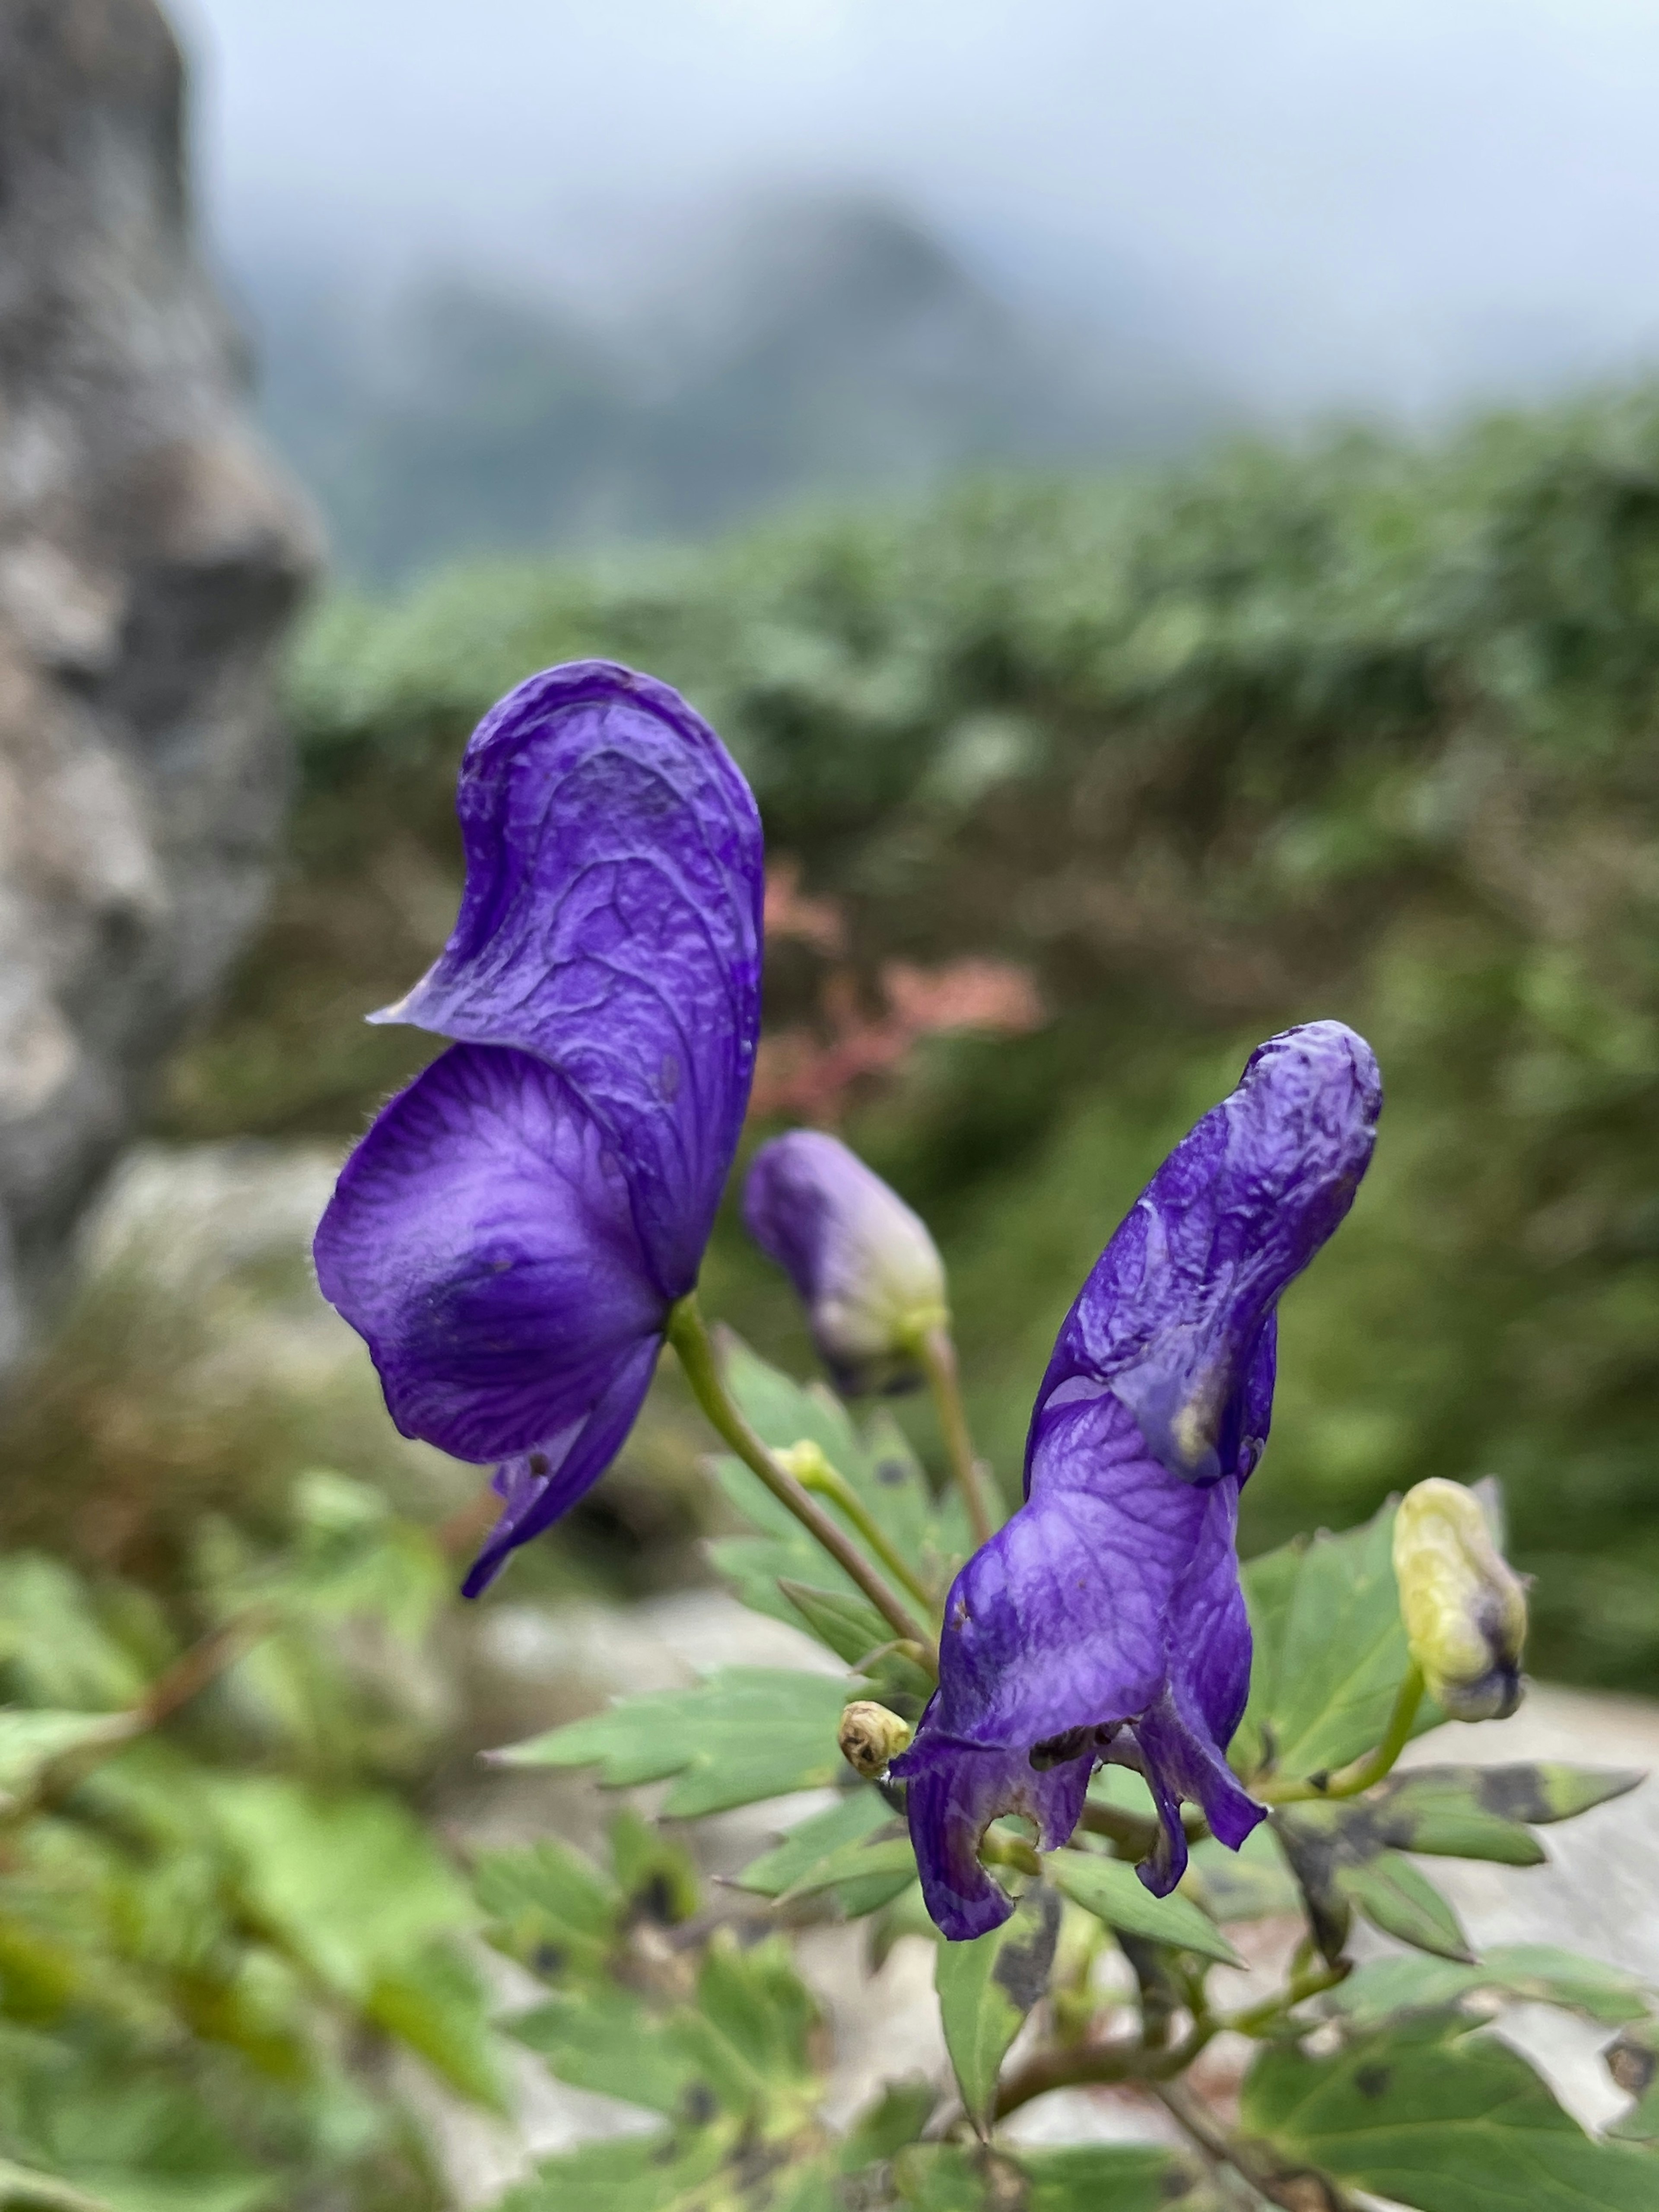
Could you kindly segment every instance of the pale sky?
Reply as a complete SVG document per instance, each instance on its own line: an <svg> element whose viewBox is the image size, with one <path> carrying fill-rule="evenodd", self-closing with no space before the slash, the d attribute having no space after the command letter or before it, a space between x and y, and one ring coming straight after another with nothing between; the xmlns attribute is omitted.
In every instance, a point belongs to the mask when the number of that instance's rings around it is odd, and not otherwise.
<svg viewBox="0 0 1659 2212"><path fill-rule="evenodd" d="M1204 351L1263 404L1292 410L1358 403L1419 412L1659 362L1659 9L1650 0L176 0L174 13L198 60L201 168L213 225L233 252L258 243L342 251L382 271L437 258L600 284L672 245L710 206L752 189L851 184L888 191L920 209L1003 285L1081 316L1107 315L1125 283L1172 301Z"/></svg>

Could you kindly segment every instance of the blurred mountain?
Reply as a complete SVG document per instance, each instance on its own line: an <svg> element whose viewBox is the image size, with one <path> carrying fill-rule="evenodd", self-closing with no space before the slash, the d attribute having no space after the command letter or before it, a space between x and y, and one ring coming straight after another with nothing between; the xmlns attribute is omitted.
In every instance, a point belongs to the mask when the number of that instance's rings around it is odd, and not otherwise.
<svg viewBox="0 0 1659 2212"><path fill-rule="evenodd" d="M749 216L627 314L599 319L562 301L516 296L471 276L427 276L380 305L366 305L362 287L307 264L269 257L238 272L258 349L266 425L325 510L343 568L381 581L464 552L695 536L752 513L804 497L912 491L964 465L1099 459L1177 448L1218 419L1223 409L1146 301L1126 297L1121 331L1077 332L1042 325L998 294L915 218L886 204L841 199L794 204Z"/></svg>

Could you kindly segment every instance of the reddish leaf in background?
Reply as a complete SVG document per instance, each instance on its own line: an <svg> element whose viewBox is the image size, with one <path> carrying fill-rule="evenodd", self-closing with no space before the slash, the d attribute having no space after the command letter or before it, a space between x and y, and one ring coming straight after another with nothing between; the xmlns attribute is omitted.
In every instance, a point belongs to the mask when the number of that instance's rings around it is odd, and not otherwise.
<svg viewBox="0 0 1659 2212"><path fill-rule="evenodd" d="M847 933L838 902L803 895L798 862L784 860L768 871L764 918L768 939L793 939L836 962L821 982L816 1017L762 1037L750 1112L759 1118L784 1115L820 1126L834 1126L846 1115L857 1088L898 1074L919 1042L927 1036L967 1033L1009 1036L1030 1033L1046 1018L1031 974L1017 963L985 957L966 957L933 967L894 961L880 969L876 1003L872 1007L853 968L842 961Z"/></svg>

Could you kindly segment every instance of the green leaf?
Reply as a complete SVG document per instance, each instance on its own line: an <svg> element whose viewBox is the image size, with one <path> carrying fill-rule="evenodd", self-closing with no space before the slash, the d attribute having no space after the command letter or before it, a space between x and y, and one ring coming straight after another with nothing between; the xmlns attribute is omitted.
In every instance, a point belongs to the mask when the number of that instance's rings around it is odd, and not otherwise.
<svg viewBox="0 0 1659 2212"><path fill-rule="evenodd" d="M853 1918L886 1905L917 1878L915 1855L908 1833L846 1844L812 1868L786 1892L781 1901L787 1902L832 1888L842 1893L851 1890L860 1900Z"/></svg>
<svg viewBox="0 0 1659 2212"><path fill-rule="evenodd" d="M1516 1945L1494 1948L1474 1965L1424 1956L1390 1957L1365 1962L1325 1997L1325 2005L1359 2027L1375 2027L1396 2012L1445 2008L1476 1994L1554 2003L1613 2026L1645 2017L1647 2008L1641 1982L1620 1970L1547 1945Z"/></svg>
<svg viewBox="0 0 1659 2212"><path fill-rule="evenodd" d="M500 2112L508 2109L497 2065L487 1994L477 1973L457 1949L435 1942L379 1972L363 2002L363 2015L412 2050L464 2096Z"/></svg>
<svg viewBox="0 0 1659 2212"><path fill-rule="evenodd" d="M539 2164L535 2179L513 2188L500 2202L495 2212L664 2212L695 2203L712 2212L714 2206L731 2203L714 2193L720 2169L733 2148L721 2133L704 2129L680 2135L663 2132L595 2142Z"/></svg>
<svg viewBox="0 0 1659 2212"><path fill-rule="evenodd" d="M143 1724L128 1713L90 1713L46 1710L0 1711L0 1805L18 1803L30 1794L48 1768L67 1754L95 1745L118 1743L132 1736Z"/></svg>
<svg viewBox="0 0 1659 2212"><path fill-rule="evenodd" d="M1191 1846L1189 1859L1191 1879L1182 1887L1191 1889L1212 1919L1223 1923L1285 1915L1299 1911L1300 1894L1267 1823L1254 1828L1238 1851L1232 1850L1211 1836Z"/></svg>
<svg viewBox="0 0 1659 2212"><path fill-rule="evenodd" d="M1045 1882L1028 1888L1007 1922L970 1942L940 1942L936 1954L935 1982L945 2041L966 2112L977 2131L985 2135L994 2117L997 2081L1002 2061L1030 2010L1046 1990L1060 1924L1060 1894Z"/></svg>
<svg viewBox="0 0 1659 2212"><path fill-rule="evenodd" d="M786 1574L778 1585L821 1644L852 1666L894 1639L894 1633L875 1608L861 1597L848 1597L839 1590L817 1590L804 1582L790 1582Z"/></svg>
<svg viewBox="0 0 1659 2212"><path fill-rule="evenodd" d="M843 1846L866 1839L893 1820L892 1809L872 1787L861 1786L843 1794L834 1806L799 1823L771 1850L752 1862L732 1880L734 1887L768 1897L780 1897L820 1863Z"/></svg>
<svg viewBox="0 0 1659 2212"><path fill-rule="evenodd" d="M607 1826L613 1872L625 1919L647 1919L661 1925L675 1925L693 1917L701 1907L703 1889L691 1854L656 1826L629 1809L615 1814Z"/></svg>
<svg viewBox="0 0 1659 2212"><path fill-rule="evenodd" d="M63 2179L19 2165L0 2157L0 2206L31 2206L53 2208L55 2212L112 2212L108 2199L90 2195Z"/></svg>
<svg viewBox="0 0 1659 2212"><path fill-rule="evenodd" d="M890 2161L902 2147L915 2142L939 2103L938 2086L921 2077L885 2083L878 2099L859 2115L843 2142L838 2161L842 2172L853 2175L876 2163Z"/></svg>
<svg viewBox="0 0 1659 2212"><path fill-rule="evenodd" d="M1493 1767L1470 1765L1423 1766L1400 1771L1351 1803L1354 1820L1370 1824L1380 1844L1431 1855L1464 1856L1517 1865L1541 1864L1547 1855L1525 1824L1547 1824L1571 1817L1637 1787L1644 1777L1627 1771L1590 1770L1540 1762Z"/></svg>
<svg viewBox="0 0 1659 2212"><path fill-rule="evenodd" d="M1242 1577L1255 1641L1250 1698L1231 1755L1244 1777L1268 1770L1300 1778L1335 1769L1377 1743L1383 1733L1409 1660L1392 1565L1393 1503L1368 1522L1338 1537L1322 1532L1247 1565ZM1431 1708L1420 1725L1431 1725L1436 1717Z"/></svg>
<svg viewBox="0 0 1659 2212"><path fill-rule="evenodd" d="M686 2106L698 2073L696 2057L648 2013L640 1999L615 1984L601 1984L580 1993L562 1993L506 2023L509 2035L544 2058L552 2072L572 2087L599 2092L671 2117Z"/></svg>
<svg viewBox="0 0 1659 2212"><path fill-rule="evenodd" d="M587 1983L603 1977L619 1929L621 1899L617 1891L588 1860L568 1844L550 1838L525 1848L483 1854L476 1866L474 1881L477 1899L489 1921L489 1941L546 1979Z"/></svg>
<svg viewBox="0 0 1659 2212"><path fill-rule="evenodd" d="M409 1965L434 1937L470 1930L479 1920L474 1900L428 1834L396 1800L364 1792L329 1797L281 1779L249 1777L215 1781L210 1796L220 1828L240 1859L238 1889L246 1915L340 1995L360 2002L386 1971Z"/></svg>
<svg viewBox="0 0 1659 2212"><path fill-rule="evenodd" d="M809 2039L818 2016L812 1999L796 1971L791 1948L781 1936L773 1936L742 1949L729 1929L720 1929L712 1936L698 1977L696 2008L679 2015L679 2032L694 2047L707 2050L712 2036L733 2063L727 2070L726 2087L716 2088L730 2108L758 2118L770 2104L783 2098L791 2108L799 2101L802 2118L818 2086L809 2057Z"/></svg>
<svg viewBox="0 0 1659 2212"><path fill-rule="evenodd" d="M856 1663L892 1639L892 1632L862 1596L814 1587L787 1577L779 1577L779 1589L817 1639L848 1664Z"/></svg>
<svg viewBox="0 0 1659 2212"><path fill-rule="evenodd" d="M691 1689L648 1694L621 1701L609 1711L489 1755L501 1764L560 1766L599 1765L601 1782L612 1788L678 1777L662 1808L669 1817L692 1817L836 1782L843 1770L836 1737L844 1704L866 1686L856 1680L782 1669L732 1668L715 1671Z"/></svg>
<svg viewBox="0 0 1659 2212"><path fill-rule="evenodd" d="M1334 2053L1315 2058L1290 2045L1270 2046L1259 2053L1243 2087L1242 2124L1248 2135L1267 2142L1291 2172L1311 2169L1422 2212L1654 2212L1656 2169L1645 2153L1588 2138L1519 2055L1489 2033L1470 2031L1462 2017L1429 2015L1355 2039Z"/></svg>
<svg viewBox="0 0 1659 2212"><path fill-rule="evenodd" d="M1093 1852L1066 1850L1049 1855L1045 1863L1046 1875L1074 1902L1116 1930L1238 1967L1243 1963L1223 1934L1194 1902L1177 1893L1163 1898L1153 1897L1128 1863Z"/></svg>
<svg viewBox="0 0 1659 2212"><path fill-rule="evenodd" d="M861 1437L846 1409L821 1383L802 1386L762 1360L730 1333L722 1333L721 1353L726 1380L738 1402L765 1443L777 1449L807 1441L816 1443L848 1482L901 1556L913 1564L924 1583L943 1589L969 1548L962 1503L952 1492L935 1504L923 1469L890 1413L878 1411ZM715 1462L716 1476L730 1502L770 1547L763 1553L756 1540L725 1540L709 1548L717 1565L737 1582L744 1603L778 1618L793 1619L786 1601L781 1611L775 1583L779 1577L854 1595L854 1588L742 1462L729 1457ZM831 1500L825 1508L853 1532Z"/></svg>
<svg viewBox="0 0 1659 2212"><path fill-rule="evenodd" d="M1187 2160L1166 2150L1126 2142L1045 2148L1021 2148L1012 2155L1030 2185L1024 2212L1169 2212L1171 2207L1184 2212L1220 2212L1220 2202L1195 2166Z"/></svg>
<svg viewBox="0 0 1659 2212"><path fill-rule="evenodd" d="M1452 1907L1413 1863L1398 1853L1383 1852L1357 1867L1340 1869L1337 1881L1362 1914L1380 1929L1402 1942L1448 1960L1473 1963L1474 1955Z"/></svg>
<svg viewBox="0 0 1659 2212"><path fill-rule="evenodd" d="M1334 1960L1345 1946L1352 1907L1357 1906L1374 1924L1402 1941L1445 1957L1468 1961L1474 1956L1449 1905L1421 1871L1390 1845L1395 1834L1415 1838L1415 1815L1393 1814L1389 1797L1368 1794L1365 1797L1300 1803L1277 1808L1270 1823L1298 1880L1317 1942L1327 1959ZM1514 1832L1530 1842L1524 1829Z"/></svg>
<svg viewBox="0 0 1659 2212"><path fill-rule="evenodd" d="M1050 2148L1003 2147L971 2148L956 2144L916 2145L899 2152L894 2174L902 2203L915 2212L996 2212L996 2209L1018 2204L1023 2212L1220 2212L1220 2200L1191 2163L1170 2151L1137 2144L1110 2143Z"/></svg>

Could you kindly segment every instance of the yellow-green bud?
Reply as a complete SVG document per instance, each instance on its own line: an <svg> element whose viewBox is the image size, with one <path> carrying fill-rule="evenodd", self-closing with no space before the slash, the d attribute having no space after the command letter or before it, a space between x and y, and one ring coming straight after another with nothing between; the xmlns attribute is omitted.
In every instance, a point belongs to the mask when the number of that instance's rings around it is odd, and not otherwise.
<svg viewBox="0 0 1659 2212"><path fill-rule="evenodd" d="M908 1747L912 1730L903 1720L878 1702L861 1700L849 1704L844 1710L838 1740L842 1755L857 1773L866 1779L878 1779L884 1773L890 1760Z"/></svg>
<svg viewBox="0 0 1659 2212"><path fill-rule="evenodd" d="M1401 1503L1395 1526L1392 1553L1409 1649L1431 1694L1453 1718L1469 1721L1508 1717L1521 1700L1520 1659L1528 1625L1524 1585L1501 1554L1481 1499L1474 1490L1449 1480L1431 1479L1413 1486Z"/></svg>

